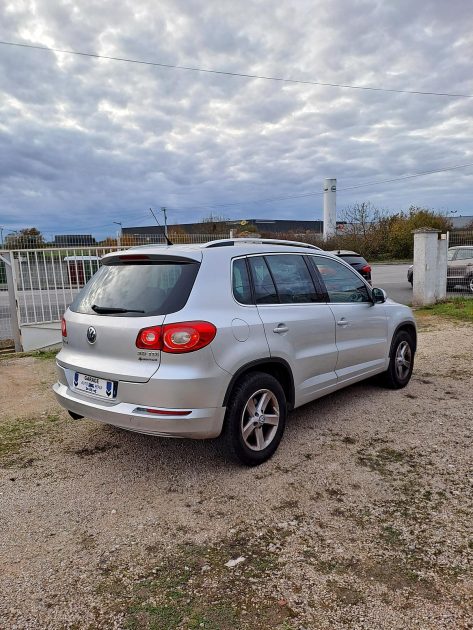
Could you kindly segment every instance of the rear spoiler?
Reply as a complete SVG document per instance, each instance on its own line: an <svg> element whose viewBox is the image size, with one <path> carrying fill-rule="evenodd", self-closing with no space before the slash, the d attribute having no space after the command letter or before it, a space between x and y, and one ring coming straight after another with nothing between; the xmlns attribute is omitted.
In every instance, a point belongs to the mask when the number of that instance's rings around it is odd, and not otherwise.
<svg viewBox="0 0 473 630"><path fill-rule="evenodd" d="M116 265L139 264L200 264L202 256L200 252L196 252L198 258L191 257L187 257L180 255L171 255L168 253L157 254L153 253L135 252L130 250L131 251L114 252L103 257L101 261L103 265Z"/></svg>

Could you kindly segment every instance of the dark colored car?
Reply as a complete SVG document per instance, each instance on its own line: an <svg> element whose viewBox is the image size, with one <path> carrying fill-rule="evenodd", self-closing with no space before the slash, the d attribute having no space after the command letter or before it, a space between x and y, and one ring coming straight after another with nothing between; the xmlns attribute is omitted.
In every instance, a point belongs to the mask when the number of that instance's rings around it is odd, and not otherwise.
<svg viewBox="0 0 473 630"><path fill-rule="evenodd" d="M371 267L365 259L359 254L355 252L347 250L331 250L333 254L342 259L349 264L366 280L371 284Z"/></svg>
<svg viewBox="0 0 473 630"><path fill-rule="evenodd" d="M411 286L413 285L413 265L411 265L408 267L407 274L407 279Z"/></svg>

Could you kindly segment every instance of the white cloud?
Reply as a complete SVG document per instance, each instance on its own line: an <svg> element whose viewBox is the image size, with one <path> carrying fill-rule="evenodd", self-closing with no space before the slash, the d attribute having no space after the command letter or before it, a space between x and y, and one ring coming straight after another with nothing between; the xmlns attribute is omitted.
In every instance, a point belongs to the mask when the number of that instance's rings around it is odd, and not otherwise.
<svg viewBox="0 0 473 630"><path fill-rule="evenodd" d="M188 209L170 211L171 221L193 220L210 212L212 204L279 197L320 190L323 177L337 176L339 187L473 161L470 136L473 101L288 84L175 70L0 46L0 197L0 223L14 226L37 225L48 231L97 229L102 234L113 230L113 219L129 224L144 222L149 205ZM283 3L275 1L206 3L201 0L119 2L19 0L4 7L0 22L0 39L176 64L303 79L403 89L473 93L470 65L473 43L471 10L463 0L422 2L413 12L410 0L388 3L375 0ZM473 212L470 197L473 169L339 194L340 206L364 198L394 210L413 204ZM307 199L230 206L224 213L235 216L320 218L321 197Z"/></svg>

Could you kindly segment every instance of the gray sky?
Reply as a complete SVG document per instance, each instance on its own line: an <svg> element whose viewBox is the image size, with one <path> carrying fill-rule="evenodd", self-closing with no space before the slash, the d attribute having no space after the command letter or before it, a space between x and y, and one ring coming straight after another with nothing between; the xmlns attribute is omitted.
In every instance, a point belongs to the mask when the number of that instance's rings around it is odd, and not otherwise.
<svg viewBox="0 0 473 630"><path fill-rule="evenodd" d="M213 213L233 217L321 219L322 196L259 203L254 201L321 191L323 177L337 177L339 188L473 161L472 128L473 100L328 88L204 74L0 46L0 224L11 229L34 225L48 233L74 232L104 234L114 232L113 220L129 225L151 224L148 207L168 206L170 222L189 222ZM398 0L264 1L143 0L113 1L0 0L0 39L166 63L309 80L401 89L473 94L473 8L470 0ZM338 193L338 207L365 200L394 211L413 204L473 215L472 168Z"/></svg>

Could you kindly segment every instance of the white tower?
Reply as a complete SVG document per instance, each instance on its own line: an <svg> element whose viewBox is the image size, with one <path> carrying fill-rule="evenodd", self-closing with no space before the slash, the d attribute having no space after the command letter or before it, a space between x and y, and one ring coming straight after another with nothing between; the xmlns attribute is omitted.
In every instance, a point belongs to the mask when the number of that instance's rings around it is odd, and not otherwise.
<svg viewBox="0 0 473 630"><path fill-rule="evenodd" d="M336 178L324 179L324 198L323 237L325 241L336 234Z"/></svg>

